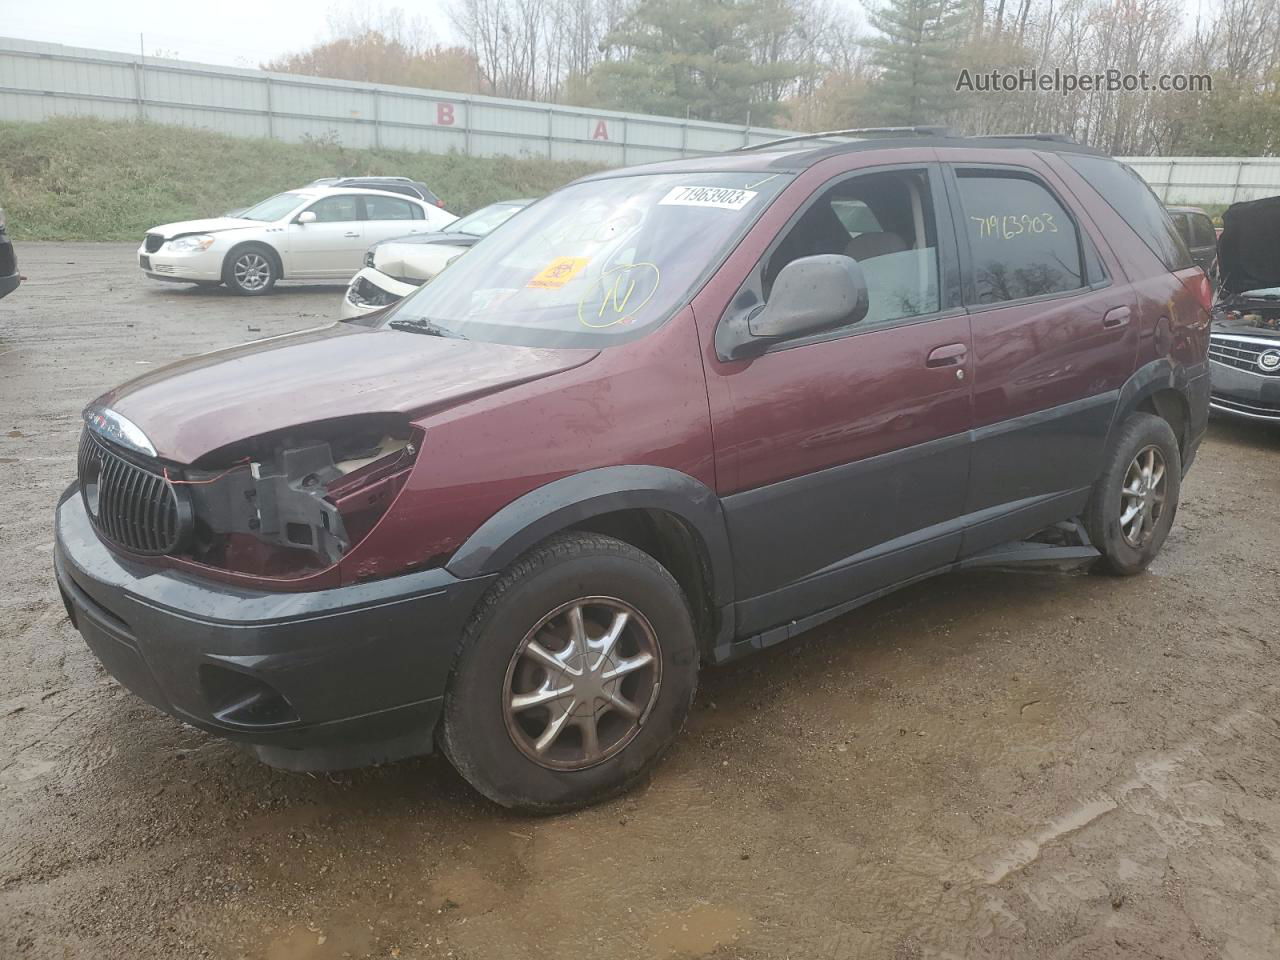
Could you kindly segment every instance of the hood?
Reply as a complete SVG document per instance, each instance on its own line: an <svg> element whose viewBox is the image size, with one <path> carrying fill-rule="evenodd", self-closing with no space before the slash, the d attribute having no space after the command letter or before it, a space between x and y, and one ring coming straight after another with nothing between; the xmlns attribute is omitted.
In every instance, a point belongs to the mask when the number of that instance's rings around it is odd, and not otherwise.
<svg viewBox="0 0 1280 960"><path fill-rule="evenodd" d="M474 244L478 238L460 234L431 234L430 237L439 238L432 241L403 242L399 240L385 242L376 246L373 251L373 267L389 277L423 281L433 279L453 259Z"/></svg>
<svg viewBox="0 0 1280 960"><path fill-rule="evenodd" d="M1280 196L1233 204L1223 215L1224 230L1218 242L1218 266L1221 290L1231 294L1280 285Z"/></svg>
<svg viewBox="0 0 1280 960"><path fill-rule="evenodd" d="M412 415L447 406L577 367L595 357L599 350L527 348L444 338L343 323L258 341L184 360L147 373L105 394L95 402L119 414L141 429L161 458L187 464L230 443L278 430L356 414L393 413Z"/></svg>
<svg viewBox="0 0 1280 960"><path fill-rule="evenodd" d="M178 222L153 227L146 233L163 236L166 240L185 235L211 233L234 229L240 229L265 226L262 221L226 216L222 217Z"/></svg>

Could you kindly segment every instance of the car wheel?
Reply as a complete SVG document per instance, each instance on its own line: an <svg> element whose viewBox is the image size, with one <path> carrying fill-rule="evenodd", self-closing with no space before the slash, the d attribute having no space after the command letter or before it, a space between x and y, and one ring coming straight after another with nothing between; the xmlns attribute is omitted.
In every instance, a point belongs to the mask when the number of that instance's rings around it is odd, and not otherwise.
<svg viewBox="0 0 1280 960"><path fill-rule="evenodd" d="M233 249L224 260L223 275L223 282L235 293L248 296L265 294L270 291L279 278L279 270L273 253L268 248L258 245L251 245Z"/></svg>
<svg viewBox="0 0 1280 960"><path fill-rule="evenodd" d="M440 737L443 750L460 774L480 792L501 805L529 812L556 812L583 806L628 788L656 762L682 727L695 693L699 658L694 627L685 595L670 573L651 556L619 540L588 532L554 536L516 561L487 592L465 630L461 650L447 689Z"/></svg>
<svg viewBox="0 0 1280 960"><path fill-rule="evenodd" d="M1180 492L1181 467L1180 452L1174 433L1166 420L1148 413L1134 413L1121 427L1111 447L1103 473L1095 485L1085 516L1086 527L1094 545L1103 556L1095 567L1101 572L1125 576L1139 573L1149 565L1161 548L1173 523Z"/></svg>

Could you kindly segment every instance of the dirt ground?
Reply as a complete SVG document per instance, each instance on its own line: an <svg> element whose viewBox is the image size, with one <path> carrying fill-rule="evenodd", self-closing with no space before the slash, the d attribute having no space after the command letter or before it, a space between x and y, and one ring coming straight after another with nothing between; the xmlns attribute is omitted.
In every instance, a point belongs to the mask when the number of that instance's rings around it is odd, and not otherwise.
<svg viewBox="0 0 1280 960"><path fill-rule="evenodd" d="M129 245L56 244L19 250L29 282L0 305L0 840L0 958L416 958L707 957L720 958L1272 958L1280 956L1280 606L1280 430L1215 419L1164 553L1147 575L1122 581L1079 574L986 572L950 576L904 591L761 656L705 673L689 728L651 780L626 798L551 820L515 817L477 798L438 757L329 777L281 773L144 705L104 675L64 616L50 568L53 502L73 474L79 409L106 387L181 355L330 321L338 312L340 288L288 287L256 301L144 280Z"/></svg>

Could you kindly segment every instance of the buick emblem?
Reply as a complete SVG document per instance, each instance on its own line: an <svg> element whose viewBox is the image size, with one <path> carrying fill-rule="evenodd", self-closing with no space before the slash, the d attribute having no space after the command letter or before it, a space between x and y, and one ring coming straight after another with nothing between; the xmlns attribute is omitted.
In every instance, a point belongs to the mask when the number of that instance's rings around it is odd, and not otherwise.
<svg viewBox="0 0 1280 960"><path fill-rule="evenodd" d="M1257 358L1256 362L1258 367L1265 372L1275 372L1280 371L1280 349L1268 349L1261 353Z"/></svg>

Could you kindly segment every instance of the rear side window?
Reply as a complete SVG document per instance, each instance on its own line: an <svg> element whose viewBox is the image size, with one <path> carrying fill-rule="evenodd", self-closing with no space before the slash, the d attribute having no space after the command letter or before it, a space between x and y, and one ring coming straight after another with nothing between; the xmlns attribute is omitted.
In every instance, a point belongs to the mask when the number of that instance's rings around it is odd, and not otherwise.
<svg viewBox="0 0 1280 960"><path fill-rule="evenodd" d="M1146 183L1128 166L1107 158L1063 153L1062 158L1081 175L1132 228L1171 271L1193 266L1190 254L1166 210Z"/></svg>
<svg viewBox="0 0 1280 960"><path fill-rule="evenodd" d="M1216 232L1211 222L1207 216L1193 213L1190 217L1192 224L1192 241L1196 247L1210 247L1216 245Z"/></svg>
<svg viewBox="0 0 1280 960"><path fill-rule="evenodd" d="M367 220L414 220L413 211L414 205L407 201L397 198L369 195L363 195Z"/></svg>
<svg viewBox="0 0 1280 960"><path fill-rule="evenodd" d="M963 227L972 255L976 303L991 304L1070 291L1085 286L1079 239L1072 218L1048 189L1033 179L1014 173L957 169L958 188L964 216Z"/></svg>

